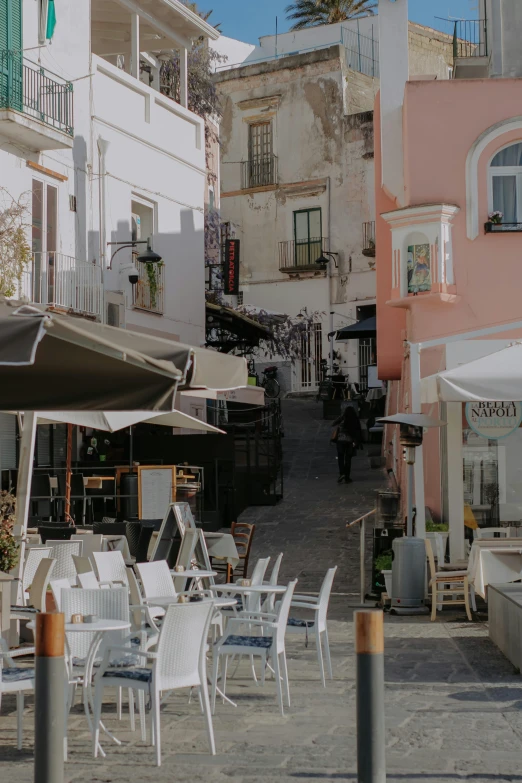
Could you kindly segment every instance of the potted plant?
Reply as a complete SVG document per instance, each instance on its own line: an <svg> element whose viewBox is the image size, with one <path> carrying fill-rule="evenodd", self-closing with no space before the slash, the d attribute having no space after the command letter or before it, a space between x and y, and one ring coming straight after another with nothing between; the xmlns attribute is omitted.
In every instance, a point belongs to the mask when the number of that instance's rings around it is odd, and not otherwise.
<svg viewBox="0 0 522 783"><path fill-rule="evenodd" d="M386 594L391 598L392 584L392 551L384 551L376 559L374 564L376 571L382 573L385 583Z"/></svg>
<svg viewBox="0 0 522 783"><path fill-rule="evenodd" d="M438 533L442 536L443 542L443 551L446 552L447 542L449 535L449 525L446 523L436 523L430 519L426 519L426 537L434 542L432 544L434 552L436 552L435 541L435 534Z"/></svg>
<svg viewBox="0 0 522 783"><path fill-rule="evenodd" d="M15 513L16 497L9 491L4 490L0 492L0 572L8 573L14 568L18 561L19 548L13 535L13 527L15 519Z"/></svg>
<svg viewBox="0 0 522 783"><path fill-rule="evenodd" d="M485 224L486 232L490 232L494 231L493 226L497 225L501 225L504 217L503 213L497 210L492 212L488 216L488 222Z"/></svg>

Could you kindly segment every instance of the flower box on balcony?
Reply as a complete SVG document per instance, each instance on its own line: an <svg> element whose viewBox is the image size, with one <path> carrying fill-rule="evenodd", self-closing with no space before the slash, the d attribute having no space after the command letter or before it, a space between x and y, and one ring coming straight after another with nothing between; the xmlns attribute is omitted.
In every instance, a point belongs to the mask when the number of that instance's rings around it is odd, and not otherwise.
<svg viewBox="0 0 522 783"><path fill-rule="evenodd" d="M495 223L491 221L487 221L484 226L485 228L485 233L503 233L518 232L522 232L522 223Z"/></svg>

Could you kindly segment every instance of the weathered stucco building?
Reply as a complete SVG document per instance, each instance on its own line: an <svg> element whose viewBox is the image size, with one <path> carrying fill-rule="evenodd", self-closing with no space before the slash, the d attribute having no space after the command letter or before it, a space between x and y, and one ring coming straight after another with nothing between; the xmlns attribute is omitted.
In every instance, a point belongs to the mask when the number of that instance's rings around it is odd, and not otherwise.
<svg viewBox="0 0 522 783"><path fill-rule="evenodd" d="M285 390L303 391L316 389L320 378L320 359L330 357L329 332L375 314L375 279L373 105L379 86L379 52L375 20L364 19L358 32L353 22L283 35L265 38L243 65L221 69L216 75L224 111L221 129L221 216L241 242L240 302L291 316L316 314L302 342L303 358L282 375ZM410 35L412 70L448 79L453 46L451 37L414 25ZM374 364L374 340L335 343L336 358L350 380L367 385L369 364ZM315 263L326 254L328 265Z"/></svg>

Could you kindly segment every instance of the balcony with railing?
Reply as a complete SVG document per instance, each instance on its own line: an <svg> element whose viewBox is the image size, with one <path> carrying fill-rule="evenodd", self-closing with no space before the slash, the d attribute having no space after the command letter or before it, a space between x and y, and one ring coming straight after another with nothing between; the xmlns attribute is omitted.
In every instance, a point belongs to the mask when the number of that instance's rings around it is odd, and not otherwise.
<svg viewBox="0 0 522 783"><path fill-rule="evenodd" d="M32 150L41 151L55 149L72 148L74 133L73 106L73 85L22 57L19 52L0 50L0 135Z"/></svg>
<svg viewBox="0 0 522 783"><path fill-rule="evenodd" d="M489 60L488 27L486 18L475 20L462 20L453 22L453 40L454 78L487 78L489 74Z"/></svg>
<svg viewBox="0 0 522 783"><path fill-rule="evenodd" d="M268 186L277 184L278 168L278 163L277 156L270 154L269 155L257 156L247 161L241 162L241 189L247 189Z"/></svg>
<svg viewBox="0 0 522 783"><path fill-rule="evenodd" d="M300 272L315 272L320 271L324 268L316 263L323 253L328 250L328 239L324 238L311 238L305 241L295 240L284 241L279 243L279 267L280 271L292 274Z"/></svg>
<svg viewBox="0 0 522 783"><path fill-rule="evenodd" d="M364 256L371 257L375 257L376 253L375 221L368 221L363 223L363 247L362 252Z"/></svg>
<svg viewBox="0 0 522 783"><path fill-rule="evenodd" d="M133 287L133 304L135 308L140 309L159 314L163 314L164 310L164 264L140 264L138 270L138 281Z"/></svg>
<svg viewBox="0 0 522 783"><path fill-rule="evenodd" d="M49 305L100 318L103 311L103 289L101 268L92 263L79 261L73 257L54 252L39 253L33 253L31 261L24 271L20 281L18 295L35 303Z"/></svg>

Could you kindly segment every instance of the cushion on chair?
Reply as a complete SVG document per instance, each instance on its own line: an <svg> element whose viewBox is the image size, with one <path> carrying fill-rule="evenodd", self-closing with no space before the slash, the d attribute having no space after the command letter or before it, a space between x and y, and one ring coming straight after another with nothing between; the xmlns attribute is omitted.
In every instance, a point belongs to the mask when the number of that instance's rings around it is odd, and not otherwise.
<svg viewBox="0 0 522 783"><path fill-rule="evenodd" d="M35 614L39 613L39 610L33 607L27 606L18 606L12 605L10 608L11 612L24 613L31 614Z"/></svg>
<svg viewBox="0 0 522 783"><path fill-rule="evenodd" d="M109 666L114 667L123 668L136 666L140 659L140 657L131 653L130 654L115 658L114 658L109 661ZM74 667L84 667L86 662L86 658L78 658L74 657L72 661ZM95 661L94 666L95 668L99 668L101 661Z"/></svg>
<svg viewBox="0 0 522 783"><path fill-rule="evenodd" d="M467 570L468 563L465 561L458 561L454 563L447 563L442 565L438 564L441 571L446 572L448 571L451 572Z"/></svg>
<svg viewBox="0 0 522 783"><path fill-rule="evenodd" d="M2 668L2 681L4 682L11 683L21 681L34 679L35 675L35 668L12 667Z"/></svg>
<svg viewBox="0 0 522 783"><path fill-rule="evenodd" d="M301 628L310 628L314 627L315 623L316 622L307 620L294 618L289 618L286 626Z"/></svg>
<svg viewBox="0 0 522 783"><path fill-rule="evenodd" d="M273 639L270 637L242 636L230 635L225 640L224 645L252 647L263 649L269 649L272 645Z"/></svg>
<svg viewBox="0 0 522 783"><path fill-rule="evenodd" d="M128 669L109 669L104 672L103 677L111 677L115 678L130 679L146 683L151 681L152 677L152 669L142 668L132 668Z"/></svg>

